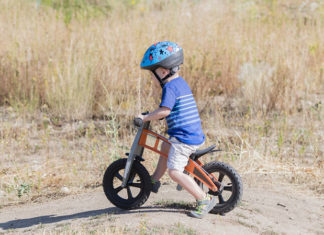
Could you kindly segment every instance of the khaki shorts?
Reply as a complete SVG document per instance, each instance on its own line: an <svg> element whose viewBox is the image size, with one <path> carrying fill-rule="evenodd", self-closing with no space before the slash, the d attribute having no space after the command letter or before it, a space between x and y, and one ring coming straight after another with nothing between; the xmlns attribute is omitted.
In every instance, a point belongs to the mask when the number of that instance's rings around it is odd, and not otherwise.
<svg viewBox="0 0 324 235"><path fill-rule="evenodd" d="M173 169L178 170L182 172L187 164L188 164L189 156L193 153L200 147L204 144L204 143L200 145L190 145L183 143L179 141L174 137L171 137L169 141L171 145L169 152L167 164L168 169Z"/></svg>

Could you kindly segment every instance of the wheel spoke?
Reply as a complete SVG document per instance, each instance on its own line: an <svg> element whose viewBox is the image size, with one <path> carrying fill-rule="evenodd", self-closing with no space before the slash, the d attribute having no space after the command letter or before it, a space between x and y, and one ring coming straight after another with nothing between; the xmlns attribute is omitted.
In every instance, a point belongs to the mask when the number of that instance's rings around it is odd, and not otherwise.
<svg viewBox="0 0 324 235"><path fill-rule="evenodd" d="M133 182L134 179L136 174L132 172L129 177L129 182Z"/></svg>
<svg viewBox="0 0 324 235"><path fill-rule="evenodd" d="M129 186L127 188L128 199L133 199L133 196Z"/></svg>
<svg viewBox="0 0 324 235"><path fill-rule="evenodd" d="M223 178L224 178L224 174L222 173L220 173L219 176L218 181L221 182L222 182Z"/></svg>
<svg viewBox="0 0 324 235"><path fill-rule="evenodd" d="M121 176L119 172L117 172L115 176L121 181L123 181L123 177Z"/></svg>
<svg viewBox="0 0 324 235"><path fill-rule="evenodd" d="M225 186L224 189L226 191L233 191L233 187L231 186Z"/></svg>
<svg viewBox="0 0 324 235"><path fill-rule="evenodd" d="M130 186L140 188L142 187L142 184L140 183L129 183L128 186Z"/></svg>
<svg viewBox="0 0 324 235"><path fill-rule="evenodd" d="M114 189L117 194L124 188L120 186Z"/></svg>
<svg viewBox="0 0 324 235"><path fill-rule="evenodd" d="M219 204L223 204L225 202L222 195L220 194L219 196L218 194Z"/></svg>

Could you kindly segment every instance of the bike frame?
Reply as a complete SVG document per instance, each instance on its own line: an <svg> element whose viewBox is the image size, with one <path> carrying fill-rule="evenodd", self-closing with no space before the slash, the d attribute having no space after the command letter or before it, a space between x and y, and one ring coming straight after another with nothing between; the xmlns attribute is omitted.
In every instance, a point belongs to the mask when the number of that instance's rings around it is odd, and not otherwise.
<svg viewBox="0 0 324 235"><path fill-rule="evenodd" d="M150 121L146 122L140 127L139 127L138 131L136 135L129 154L128 157L126 164L121 187L126 187L132 165L136 157L137 158L142 159L142 156L144 151L144 147L139 145L139 141L144 129L148 129L150 125Z"/></svg>
<svg viewBox="0 0 324 235"><path fill-rule="evenodd" d="M132 165L136 158L141 159L145 148L157 153L162 156L167 158L171 144L166 138L150 130L149 129L150 122L145 122L139 129L136 135L130 152L127 160L123 177L122 187L126 187ZM207 172L202 168L203 164L198 160L193 160L189 158L189 162L185 168L186 171L208 187L211 190L215 192L218 191L218 187L216 186L214 182L218 183L218 179L214 175ZM166 143L169 147L164 153L161 149L162 143Z"/></svg>

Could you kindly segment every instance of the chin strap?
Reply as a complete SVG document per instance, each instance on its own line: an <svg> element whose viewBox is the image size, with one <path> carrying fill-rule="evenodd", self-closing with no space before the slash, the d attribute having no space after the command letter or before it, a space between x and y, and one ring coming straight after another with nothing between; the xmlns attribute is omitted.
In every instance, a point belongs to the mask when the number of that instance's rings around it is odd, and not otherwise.
<svg viewBox="0 0 324 235"><path fill-rule="evenodd" d="M171 69L169 74L167 74L162 80L159 76L155 71L156 70L152 70L152 71L156 78L159 82L162 88L164 87L164 81L175 74L179 69L179 66L176 67Z"/></svg>

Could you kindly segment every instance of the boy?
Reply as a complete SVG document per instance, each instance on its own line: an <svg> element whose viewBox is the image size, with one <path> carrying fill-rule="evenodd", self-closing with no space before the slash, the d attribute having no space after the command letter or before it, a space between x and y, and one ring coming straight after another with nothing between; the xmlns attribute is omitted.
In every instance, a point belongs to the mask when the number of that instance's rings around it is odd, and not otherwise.
<svg viewBox="0 0 324 235"><path fill-rule="evenodd" d="M183 173L183 171L188 162L189 156L199 148L206 141L201 127L201 123L197 107L190 88L183 78L178 75L179 67L183 62L183 49L173 42L166 41L156 43L147 49L141 63L141 68L151 71L151 77L157 86L161 86L163 90L160 107L153 112L146 115L138 115L145 121L158 120L166 117L171 146L169 152L168 159L160 156L157 168L152 176L152 191L156 193L160 185L159 180L168 168L169 177L190 193L197 201L197 207L195 211L191 211L190 215L197 218L201 218L209 212L216 204L216 198L209 195L204 192L191 177ZM166 149L166 145L162 145L162 149Z"/></svg>

